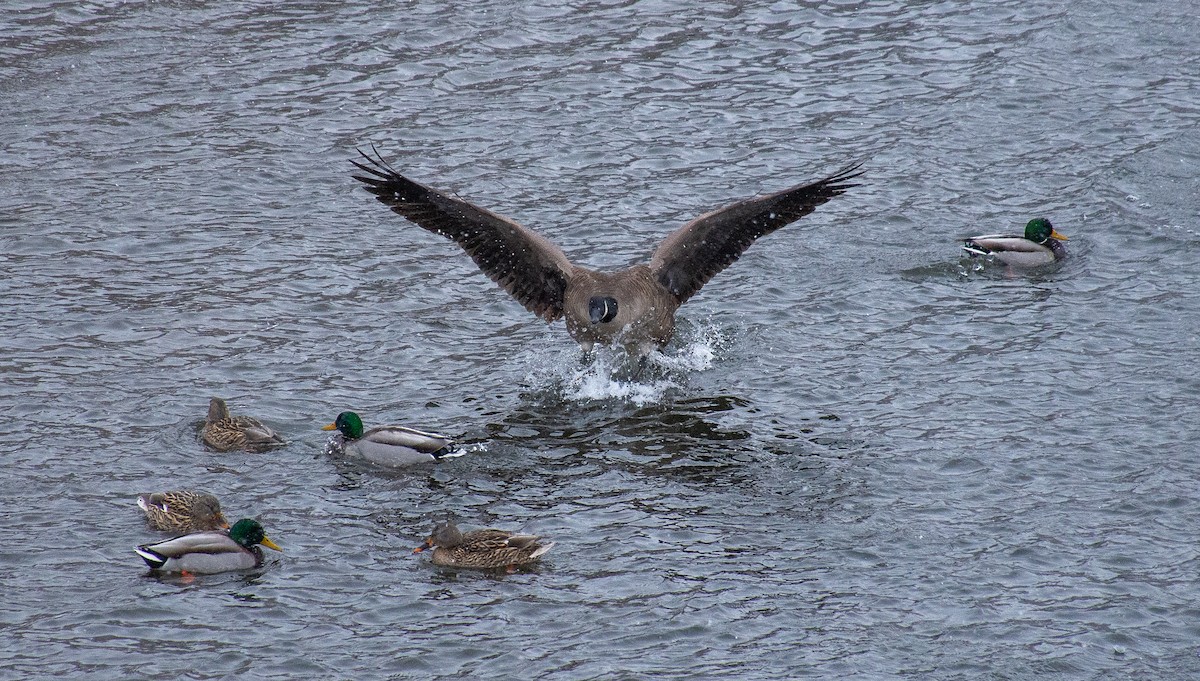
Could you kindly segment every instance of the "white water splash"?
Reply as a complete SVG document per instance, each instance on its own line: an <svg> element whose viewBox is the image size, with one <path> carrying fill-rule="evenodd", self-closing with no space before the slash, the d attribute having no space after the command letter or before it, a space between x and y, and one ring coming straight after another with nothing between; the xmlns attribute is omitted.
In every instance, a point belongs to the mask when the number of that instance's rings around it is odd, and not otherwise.
<svg viewBox="0 0 1200 681"><path fill-rule="evenodd" d="M629 375L631 362L620 350L602 349L592 354L592 361L585 366L576 366L563 375L560 391L564 398L571 401L602 401L613 400L626 402L639 406L660 402L671 388L679 386L672 378L646 378L650 373L648 368L638 380L621 378L622 374ZM654 362L652 358L661 353L655 352L647 361Z"/></svg>
<svg viewBox="0 0 1200 681"><path fill-rule="evenodd" d="M574 402L615 401L641 406L662 402L671 391L683 388L689 375L710 369L714 364L724 341L716 324L709 322L681 334L667 352L656 351L647 356L645 366L639 369L637 363L622 350L611 348L598 348L588 356L587 364L581 364L578 350L574 348L548 363L543 355L537 359L526 380L536 388L552 390L565 400Z"/></svg>
<svg viewBox="0 0 1200 681"><path fill-rule="evenodd" d="M439 458L446 459L456 458L471 454L488 453L487 442L480 442L463 445L456 444L454 448L449 452Z"/></svg>

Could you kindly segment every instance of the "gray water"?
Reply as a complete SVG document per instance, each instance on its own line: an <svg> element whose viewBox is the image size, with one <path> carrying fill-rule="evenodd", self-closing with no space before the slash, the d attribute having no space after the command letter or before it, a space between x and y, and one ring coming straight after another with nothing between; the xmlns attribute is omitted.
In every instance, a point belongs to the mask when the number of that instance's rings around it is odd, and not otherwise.
<svg viewBox="0 0 1200 681"><path fill-rule="evenodd" d="M1200 672L1198 357L1200 301L1200 20L1192 2L692 3L513 3L326 3L20 2L0 13L0 411L3 421L0 678L915 678L1195 678ZM385 211L349 177L356 147L374 146L405 173L540 229L583 265L612 268L645 258L667 231L726 202L824 176L853 161L865 162L863 184L756 245L681 310L679 336L639 383L613 378L614 357L584 363L560 324L545 326L479 273L458 247ZM284 550L255 571L182 580L150 576L130 547L154 539L132 503L139 492L184 487L217 493L230 517L257 516ZM374 423L402 423L456 434L471 453L441 465L391 473L325 457L321 427L346 408ZM448 513L465 525L541 533L559 543L541 566L507 575L446 571L409 552ZM1063 265L1022 274L961 259L958 237L1014 229L1043 214L1072 239ZM290 446L267 454L205 452L196 435L212 394L282 431Z"/></svg>

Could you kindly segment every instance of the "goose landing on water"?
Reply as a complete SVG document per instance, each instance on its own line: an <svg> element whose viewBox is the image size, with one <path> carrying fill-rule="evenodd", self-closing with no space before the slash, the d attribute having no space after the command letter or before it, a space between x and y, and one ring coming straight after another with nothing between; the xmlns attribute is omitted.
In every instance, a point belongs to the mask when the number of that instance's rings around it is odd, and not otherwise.
<svg viewBox="0 0 1200 681"><path fill-rule="evenodd" d="M454 196L403 177L376 153L374 158L358 150L368 164L350 161L367 175L354 175L378 200L418 226L457 242L481 269L527 309L550 323L564 317L568 333L588 352L595 344L619 344L638 357L666 344L673 336L675 311L715 275L733 263L757 239L803 217L823 203L857 185L849 181L863 174L858 163L824 179L731 204L696 218L667 236L651 255L650 262L614 272L600 272L574 265L554 243L516 222Z"/></svg>

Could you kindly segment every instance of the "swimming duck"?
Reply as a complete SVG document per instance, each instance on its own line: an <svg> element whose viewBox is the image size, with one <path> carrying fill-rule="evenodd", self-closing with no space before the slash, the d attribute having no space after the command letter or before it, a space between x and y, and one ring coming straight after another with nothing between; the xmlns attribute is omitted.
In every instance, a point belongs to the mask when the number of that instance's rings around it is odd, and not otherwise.
<svg viewBox="0 0 1200 681"><path fill-rule="evenodd" d="M202 441L210 447L218 451L225 452L239 449L255 452L286 444L282 437L256 419L245 416L231 416L225 401L214 396L210 401L210 405L205 423L201 432Z"/></svg>
<svg viewBox="0 0 1200 681"><path fill-rule="evenodd" d="M208 531L231 527L221 511L218 499L211 494L188 490L171 491L143 494L138 497L137 503L154 529L162 531L179 532Z"/></svg>
<svg viewBox="0 0 1200 681"><path fill-rule="evenodd" d="M334 423L324 426L322 430L333 431L325 451L330 455L359 457L376 464L393 467L432 462L459 455L453 440L447 436L397 425L379 426L366 431L358 414L351 411L339 413Z"/></svg>
<svg viewBox="0 0 1200 681"><path fill-rule="evenodd" d="M554 546L555 542L539 543L539 536L516 534L496 529L477 530L463 534L451 519L436 526L424 544L413 551L418 553L435 546L432 555L433 564L441 566L484 569L513 568L536 561Z"/></svg>
<svg viewBox="0 0 1200 681"><path fill-rule="evenodd" d="M480 269L526 308L549 323L565 317L567 331L586 353L596 344L618 344L639 357L667 344L674 332L676 310L714 276L734 262L754 241L807 215L817 207L857 185L849 181L863 174L856 163L824 179L728 205L700 216L668 235L651 255L649 263L614 272L600 272L574 265L556 245L532 229L455 196L403 177L377 154L372 157L358 150L367 163L351 162L366 175L353 175L379 201L418 226L455 241L476 263Z"/></svg>
<svg viewBox="0 0 1200 681"><path fill-rule="evenodd" d="M238 521L227 531L210 531L188 534L152 544L140 545L134 549L151 569L161 572L183 572L199 574L208 574L259 567L263 564L264 557L259 545L279 551L283 550L265 536L262 526L254 519L243 519Z"/></svg>
<svg viewBox="0 0 1200 681"><path fill-rule="evenodd" d="M1023 235L992 235L978 236L966 239L962 247L966 251L973 257L990 255L1009 265L1028 267L1049 264L1063 259L1067 253L1062 243L1069 238L1056 231L1049 220L1044 218L1036 218L1028 221Z"/></svg>

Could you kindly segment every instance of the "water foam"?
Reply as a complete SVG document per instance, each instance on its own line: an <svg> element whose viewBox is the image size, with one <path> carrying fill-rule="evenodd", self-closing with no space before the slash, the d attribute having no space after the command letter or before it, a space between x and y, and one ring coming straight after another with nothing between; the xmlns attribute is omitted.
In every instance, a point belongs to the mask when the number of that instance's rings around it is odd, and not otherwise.
<svg viewBox="0 0 1200 681"><path fill-rule="evenodd" d="M554 361L546 362L544 357L539 357L526 379L535 389L551 391L564 401L575 402L617 401L640 407L665 401L672 392L684 388L689 375L710 369L718 359L718 354L724 342L719 328L710 321L677 334L676 342L665 351L654 351L640 363L620 349L601 347L581 358L576 348L565 352Z"/></svg>

